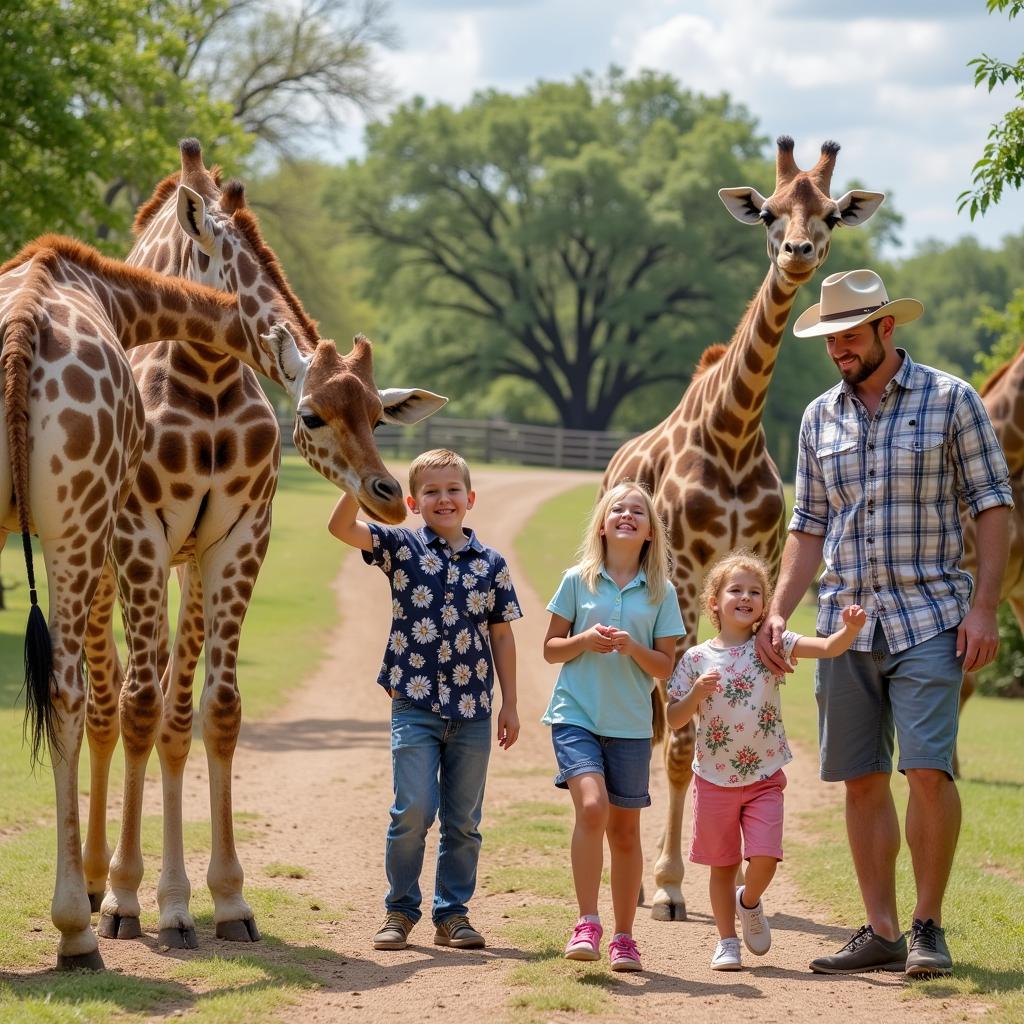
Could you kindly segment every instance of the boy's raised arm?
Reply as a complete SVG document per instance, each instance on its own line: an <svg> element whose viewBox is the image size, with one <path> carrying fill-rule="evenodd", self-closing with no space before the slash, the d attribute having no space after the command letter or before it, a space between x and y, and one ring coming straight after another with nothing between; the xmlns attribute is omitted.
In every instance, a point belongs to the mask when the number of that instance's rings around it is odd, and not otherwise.
<svg viewBox="0 0 1024 1024"><path fill-rule="evenodd" d="M336 504L328 523L329 532L344 543L368 552L373 550L372 535L368 525L356 518L359 507L358 501L348 493L344 493Z"/></svg>

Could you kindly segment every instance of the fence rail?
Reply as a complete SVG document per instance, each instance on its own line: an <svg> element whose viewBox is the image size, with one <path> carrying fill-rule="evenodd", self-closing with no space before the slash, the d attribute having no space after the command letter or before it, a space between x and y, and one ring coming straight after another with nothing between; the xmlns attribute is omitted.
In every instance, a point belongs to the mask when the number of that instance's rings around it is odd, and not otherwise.
<svg viewBox="0 0 1024 1024"><path fill-rule="evenodd" d="M603 469L622 443L635 435L621 431L570 430L565 428L511 423L497 420L467 420L433 416L409 428L383 424L374 435L382 455L393 458L411 458L425 450L438 447L453 448L470 461L511 462L527 465L580 469ZM292 447L293 418L283 416L280 420L282 442L286 449Z"/></svg>

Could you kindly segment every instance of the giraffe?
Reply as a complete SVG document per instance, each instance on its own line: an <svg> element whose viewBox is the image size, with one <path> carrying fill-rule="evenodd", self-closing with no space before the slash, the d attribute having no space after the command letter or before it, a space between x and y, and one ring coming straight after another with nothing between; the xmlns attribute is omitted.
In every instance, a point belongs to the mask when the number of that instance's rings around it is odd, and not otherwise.
<svg viewBox="0 0 1024 1024"><path fill-rule="evenodd" d="M148 271L126 267L69 238L42 236L0 267L0 326L5 430L0 438L0 501L3 536L13 529L22 533L31 604L26 640L26 721L34 763L48 747L55 782L57 857L51 917L60 934L58 967L102 968L97 939L92 929L81 854L78 800L78 762L84 725L86 695L81 660L88 608L105 561L118 508L125 501L142 453L144 422L142 405L124 350L166 336L179 338L183 349L200 342L245 359L279 380L296 373L301 359L281 316L261 339L245 332L234 298L200 285L168 280ZM44 617L37 600L30 533L39 535L49 588L49 616Z"/></svg>
<svg viewBox="0 0 1024 1024"><path fill-rule="evenodd" d="M1024 344L1014 357L992 374L982 387L980 393L1007 461L1015 508L1009 519L1009 552L1001 588L1000 601L1008 601L1018 623L1024 628L1024 515ZM965 550L960 564L972 577L976 575L977 559L975 522L961 503L961 522ZM960 713L976 687L975 673L967 673L961 688ZM959 777L960 769L958 754L955 750L953 762L954 773Z"/></svg>
<svg viewBox="0 0 1024 1024"><path fill-rule="evenodd" d="M776 188L767 199L751 187L725 188L718 193L729 211L740 223L766 226L769 270L727 346L716 345L706 349L676 409L656 427L623 445L612 458L603 477L603 489L627 478L647 485L667 526L674 564L672 574L687 635L678 643L677 657L695 642L704 572L714 560L739 545L762 554L777 574L784 536L784 501L781 478L767 448L761 421L765 401L785 327L798 290L826 260L834 227L866 222L884 200L882 193L853 190L834 201L828 194L839 144L826 142L814 167L804 172L795 164L793 139L783 135L777 139ZM670 788L667 816L655 870L657 890L651 907L655 920L686 920L681 833L686 790L690 782L695 730L693 721L670 735L663 754ZM654 690L656 740L662 736L664 693Z"/></svg>
<svg viewBox="0 0 1024 1024"><path fill-rule="evenodd" d="M100 912L100 935L123 939L140 937L138 889L143 875L140 828L145 767L156 742L163 790L163 863L158 885L159 943L176 948L197 947L182 837L182 783L193 732L193 677L201 650L206 649L206 673L199 714L208 760L213 843L207 879L213 898L216 935L234 941L257 941L260 936L252 911L242 894L243 876L233 837L231 766L241 720L241 700L235 671L241 626L269 542L272 500L279 471L278 421L251 368L215 350L162 342L129 354L145 410L146 440L136 484L115 527L111 554L127 615L133 620L130 674L122 688L110 624L114 601L112 573L108 573L93 608L87 645L93 682L87 718L94 786L84 858L90 901ZM399 389L367 399L364 382L371 374L369 345L358 339L350 363L365 373L348 373L332 342L322 341L263 239L238 181L220 188L219 173L206 170L198 140L180 143L181 169L163 180L135 218L136 240L126 263L236 292L245 325L258 334L279 307L287 309L306 372L288 385L298 409L294 435L297 450L326 478L357 495L366 512L389 523L403 518L401 488L382 468L371 430L379 421L413 423L435 411L446 400L419 389ZM110 759L120 730L126 762L121 834L112 856L106 841L106 793ZM170 658L167 653L166 592L169 571L182 565L180 617Z"/></svg>

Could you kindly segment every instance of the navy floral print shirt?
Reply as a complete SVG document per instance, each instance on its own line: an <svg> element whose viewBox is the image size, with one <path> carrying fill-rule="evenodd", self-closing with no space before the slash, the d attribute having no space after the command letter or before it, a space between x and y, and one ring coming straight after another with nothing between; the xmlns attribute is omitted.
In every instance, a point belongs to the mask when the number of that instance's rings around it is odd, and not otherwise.
<svg viewBox="0 0 1024 1024"><path fill-rule="evenodd" d="M498 552L480 543L473 532L467 529L468 543L455 553L447 542L427 526L414 530L369 523L374 550L362 553L366 563L379 566L389 579L393 602L391 631L377 683L445 719L464 720L482 719L490 716L494 671L488 626L522 617L506 562Z"/></svg>

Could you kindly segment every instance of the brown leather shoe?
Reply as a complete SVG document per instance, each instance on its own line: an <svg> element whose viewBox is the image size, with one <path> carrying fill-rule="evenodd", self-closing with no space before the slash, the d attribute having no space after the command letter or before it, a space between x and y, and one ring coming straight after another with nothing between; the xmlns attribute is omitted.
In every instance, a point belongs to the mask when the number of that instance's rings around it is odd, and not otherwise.
<svg viewBox="0 0 1024 1024"><path fill-rule="evenodd" d="M453 915L437 923L434 939L434 943L441 946L448 946L463 949L479 949L485 947L485 940L483 935L473 928L465 915Z"/></svg>
<svg viewBox="0 0 1024 1024"><path fill-rule="evenodd" d="M406 948L408 944L408 936L414 926L415 922L398 911L389 911L386 916L381 926L373 938L373 948L380 950L400 950Z"/></svg>

